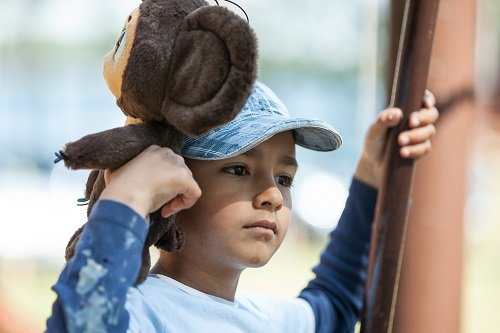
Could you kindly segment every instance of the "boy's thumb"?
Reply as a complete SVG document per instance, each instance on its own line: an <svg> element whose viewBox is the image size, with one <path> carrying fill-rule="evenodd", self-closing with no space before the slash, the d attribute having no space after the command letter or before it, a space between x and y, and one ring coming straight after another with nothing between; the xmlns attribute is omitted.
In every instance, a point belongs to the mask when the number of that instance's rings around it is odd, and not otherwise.
<svg viewBox="0 0 500 333"><path fill-rule="evenodd" d="M401 109L397 108L388 108L381 112L376 122L372 126L369 131L369 135L371 139L381 138L385 138L385 135L388 128L394 127L399 124L403 116Z"/></svg>

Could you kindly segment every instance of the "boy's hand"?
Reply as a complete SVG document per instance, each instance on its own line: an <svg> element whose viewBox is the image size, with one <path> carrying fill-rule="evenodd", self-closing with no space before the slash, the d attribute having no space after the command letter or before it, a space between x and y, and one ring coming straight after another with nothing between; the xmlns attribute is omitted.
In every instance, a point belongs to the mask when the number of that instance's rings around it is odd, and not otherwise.
<svg viewBox="0 0 500 333"><path fill-rule="evenodd" d="M378 189L379 189L382 181L383 174L383 158L386 145L387 134L387 130L398 125L403 115L401 110L397 108L390 108L381 112L377 120L369 129L366 138L363 152L355 173L356 178ZM435 134L436 130L434 124L437 120L439 116L438 110L434 107L435 103L435 99L433 95L430 91L426 91L424 96L422 109L411 113L409 119L409 129L400 133L398 137L398 143L400 146L399 153L402 158L410 158L417 159L427 154L431 149L431 137Z"/></svg>
<svg viewBox="0 0 500 333"><path fill-rule="evenodd" d="M132 208L144 217L160 208L162 216L166 217L184 209L191 208L201 195L201 191L191 172L185 164L183 158L169 149L153 145L147 148L140 154L116 170L106 170L105 175L106 187L99 198L118 201Z"/></svg>

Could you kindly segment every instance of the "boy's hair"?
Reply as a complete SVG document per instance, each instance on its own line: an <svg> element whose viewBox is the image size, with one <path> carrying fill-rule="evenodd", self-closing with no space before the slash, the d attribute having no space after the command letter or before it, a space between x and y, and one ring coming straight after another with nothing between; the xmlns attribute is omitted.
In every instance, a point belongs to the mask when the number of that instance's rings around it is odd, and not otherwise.
<svg viewBox="0 0 500 333"><path fill-rule="evenodd" d="M182 156L193 159L204 160L216 160L229 158L238 155L251 149L272 137L274 135L286 131L292 131L296 144L309 149L319 151L330 151L338 149L342 143L340 135L329 125L323 121L309 118L291 118L286 107L272 91L267 86L260 82L256 82L251 95L243 108L236 118L226 124L216 128L199 137L185 137L180 150ZM181 250L184 240L184 234L175 222L175 216L164 219L157 213L150 218L151 222L143 251L141 268L135 283L141 283L146 279L151 265L149 253L150 246L154 245L163 250L171 252ZM105 186L104 181L103 170L91 172L86 186L85 197L89 202L87 214L89 215L95 202L96 202ZM66 249L66 261L73 256L76 244L84 227L83 225L71 238Z"/></svg>

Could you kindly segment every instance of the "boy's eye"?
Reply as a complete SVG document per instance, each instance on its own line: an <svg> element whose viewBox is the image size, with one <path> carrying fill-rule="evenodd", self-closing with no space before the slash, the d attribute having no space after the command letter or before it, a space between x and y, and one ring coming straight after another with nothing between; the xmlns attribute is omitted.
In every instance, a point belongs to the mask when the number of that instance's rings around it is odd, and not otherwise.
<svg viewBox="0 0 500 333"><path fill-rule="evenodd" d="M276 177L276 182L281 185L287 187L292 187L293 179L289 176L283 175L281 175Z"/></svg>
<svg viewBox="0 0 500 333"><path fill-rule="evenodd" d="M228 167L225 168L225 171L229 173L238 176L242 176L250 174L245 166L237 165L236 166L232 166Z"/></svg>

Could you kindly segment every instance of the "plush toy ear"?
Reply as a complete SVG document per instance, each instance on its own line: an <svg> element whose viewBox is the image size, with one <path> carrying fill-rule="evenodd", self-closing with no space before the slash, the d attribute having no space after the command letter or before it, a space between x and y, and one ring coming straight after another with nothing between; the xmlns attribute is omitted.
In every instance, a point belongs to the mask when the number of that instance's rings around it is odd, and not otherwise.
<svg viewBox="0 0 500 333"><path fill-rule="evenodd" d="M162 107L162 113L166 120L182 132L194 136L201 134L234 118L244 105L251 92L256 77L257 65L257 45L255 35L246 21L226 8L217 6L204 6L192 12L185 18L175 43L167 82L165 98Z"/></svg>

